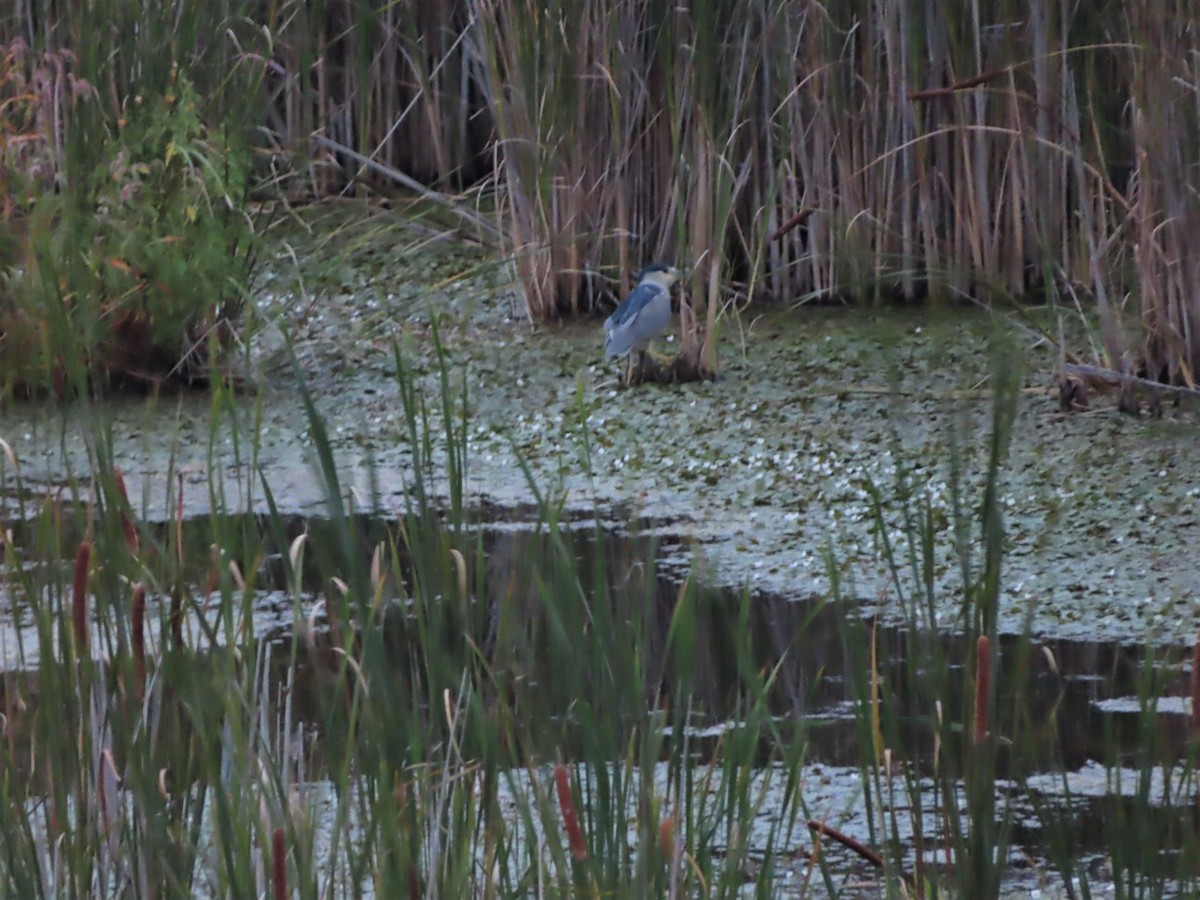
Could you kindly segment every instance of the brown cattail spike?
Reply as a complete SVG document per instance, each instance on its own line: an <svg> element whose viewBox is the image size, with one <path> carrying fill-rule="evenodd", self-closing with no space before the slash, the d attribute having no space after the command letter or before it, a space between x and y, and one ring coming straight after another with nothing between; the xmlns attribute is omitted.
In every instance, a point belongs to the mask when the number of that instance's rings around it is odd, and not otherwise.
<svg viewBox="0 0 1200 900"><path fill-rule="evenodd" d="M91 546L90 541L84 540L79 545L75 560L72 587L72 626L77 658L87 658L89 650L89 639L87 596L87 585Z"/></svg>
<svg viewBox="0 0 1200 900"><path fill-rule="evenodd" d="M134 524L127 511L130 507L127 489L123 475L119 468L114 468L114 479L122 501L120 514L125 543L131 554L137 555L140 547L138 535Z"/></svg>
<svg viewBox="0 0 1200 900"><path fill-rule="evenodd" d="M820 835L827 835L852 851L878 869L882 869L885 865L884 859L876 852L852 837L828 825L821 820L811 819L807 822L809 829Z"/></svg>
<svg viewBox="0 0 1200 900"><path fill-rule="evenodd" d="M671 816L664 818L660 826L660 842L664 856L669 861L673 860L674 856L674 822Z"/></svg>
<svg viewBox="0 0 1200 900"><path fill-rule="evenodd" d="M172 590L169 617L169 626L173 648L177 650L182 649L184 644L183 633L183 597L181 589L177 586Z"/></svg>
<svg viewBox="0 0 1200 900"><path fill-rule="evenodd" d="M977 641L977 666L975 690L973 740L974 746L980 746L985 742L989 727L989 702L991 675L990 642L986 635L981 635Z"/></svg>
<svg viewBox="0 0 1200 900"><path fill-rule="evenodd" d="M1193 734L1200 734L1200 634L1198 634L1193 649L1190 677L1191 719Z"/></svg>
<svg viewBox="0 0 1200 900"><path fill-rule="evenodd" d="M272 851L272 884L274 900L285 900L289 897L287 881L287 869L285 831L283 827L276 827L273 832Z"/></svg>
<svg viewBox="0 0 1200 900"><path fill-rule="evenodd" d="M135 694L139 701L143 698L146 674L145 651L145 635L144 630L146 591L145 585L140 582L135 585L132 604L131 640L134 666L135 686Z"/></svg>
<svg viewBox="0 0 1200 900"><path fill-rule="evenodd" d="M564 826L573 858L579 863L588 859L588 851L573 800L567 768L560 763L555 765L554 772L555 783Z"/></svg>

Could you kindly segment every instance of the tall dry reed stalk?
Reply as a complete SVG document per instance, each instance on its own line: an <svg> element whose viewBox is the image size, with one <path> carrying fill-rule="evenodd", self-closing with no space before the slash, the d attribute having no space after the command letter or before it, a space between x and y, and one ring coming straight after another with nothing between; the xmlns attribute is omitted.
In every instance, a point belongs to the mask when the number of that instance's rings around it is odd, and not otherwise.
<svg viewBox="0 0 1200 900"><path fill-rule="evenodd" d="M1132 257L1136 274L1131 288L1139 300L1143 348L1135 355L1147 375L1170 384L1195 387L1200 358L1200 256L1194 248L1200 223L1200 196L1197 192L1196 160L1200 157L1200 55L1194 22L1159 3L1143 0L1125 5L1130 36L1144 36L1151 41L1134 46L1129 53L1132 90L1131 113L1133 151L1136 162L1131 200Z"/></svg>

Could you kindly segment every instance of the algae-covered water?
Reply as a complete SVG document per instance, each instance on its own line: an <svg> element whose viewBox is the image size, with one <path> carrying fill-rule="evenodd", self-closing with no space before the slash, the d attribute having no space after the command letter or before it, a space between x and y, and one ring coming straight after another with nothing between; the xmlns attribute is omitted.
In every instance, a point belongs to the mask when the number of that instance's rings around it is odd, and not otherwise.
<svg viewBox="0 0 1200 900"><path fill-rule="evenodd" d="M396 509L413 456L395 372L395 346L426 397L430 432L444 427L432 319L437 318L453 396L467 395L468 504L526 509L535 497L522 461L539 491L570 512L621 521L636 515L687 537L711 581L796 597L828 593L832 558L843 587L887 614L909 581L886 570L869 488L884 498L887 535L903 559L902 498L928 505L937 526L935 581L942 624L953 629L960 605L952 469L957 453L965 518L979 506L988 456L995 358L1021 376L1011 447L1003 472L1006 549L1000 627L1060 638L1187 640L1195 633L1199 573L1193 562L1200 488L1195 412L1166 403L1159 419L1119 414L1113 397L1096 396L1089 412L1063 412L1052 386L1055 354L1009 316L965 307L872 312L859 309L756 308L730 318L722 329L720 378L709 383L622 388L619 364L602 360L599 321L533 328L523 319L509 264L480 251L404 240L330 246L310 237L280 242L273 272L263 277L246 351L236 362L249 376L236 401L215 406L207 394L115 399L84 408L16 406L0 414L0 433L19 458L28 485L55 485L87 471L87 443L97 421L111 422L112 453L146 519L167 519L168 470L183 476L185 514L209 510L208 478L224 483L228 510L263 510L262 476L285 512L319 513L322 499L300 387L302 379L326 420L335 458L359 508ZM972 524L965 546L978 544L978 525ZM1034 311L1056 333L1055 316ZM295 347L294 367L283 334Z"/></svg>

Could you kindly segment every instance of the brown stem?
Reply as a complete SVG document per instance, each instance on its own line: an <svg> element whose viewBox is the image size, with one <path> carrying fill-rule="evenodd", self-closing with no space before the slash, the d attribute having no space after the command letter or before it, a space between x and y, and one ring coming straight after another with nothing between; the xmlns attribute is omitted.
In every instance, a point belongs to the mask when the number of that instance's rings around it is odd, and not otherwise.
<svg viewBox="0 0 1200 900"><path fill-rule="evenodd" d="M955 83L946 87L910 92L906 96L911 100L921 100L949 96L956 92L968 89L993 80L1003 77L1011 72L1011 66L989 71Z"/></svg>
<svg viewBox="0 0 1200 900"><path fill-rule="evenodd" d="M1193 734L1200 734L1200 635L1198 633L1193 649L1190 677L1191 719Z"/></svg>
<svg viewBox="0 0 1200 900"><path fill-rule="evenodd" d="M877 868L883 868L884 860L880 855L855 839L821 821L813 819L807 822L809 829L822 834L826 834Z"/></svg>
<svg viewBox="0 0 1200 900"><path fill-rule="evenodd" d="M174 649L183 650L183 632L182 628L183 618L183 599L181 590L177 587L172 590L169 618L169 627Z"/></svg>
<svg viewBox="0 0 1200 900"><path fill-rule="evenodd" d="M769 237L769 241L777 241L798 227L812 215L816 210L812 208L805 208L794 215Z"/></svg>

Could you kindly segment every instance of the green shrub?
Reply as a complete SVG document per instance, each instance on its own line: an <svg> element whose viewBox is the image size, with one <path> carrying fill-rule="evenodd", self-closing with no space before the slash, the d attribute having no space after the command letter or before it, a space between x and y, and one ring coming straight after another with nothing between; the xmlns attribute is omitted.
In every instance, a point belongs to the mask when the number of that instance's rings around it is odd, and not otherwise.
<svg viewBox="0 0 1200 900"><path fill-rule="evenodd" d="M171 377L189 379L206 372L212 342L223 343L240 308L249 274L248 251L253 231L240 203L248 175L248 150L219 139L203 120L200 101L189 79L175 68L163 95L127 97L114 124L78 126L96 134L95 152L70 154L58 182L70 187L39 191L28 205L28 237L22 265L11 267L0 291L0 339L7 345L0 357L0 381L7 393L62 392L131 381L152 382Z"/></svg>

